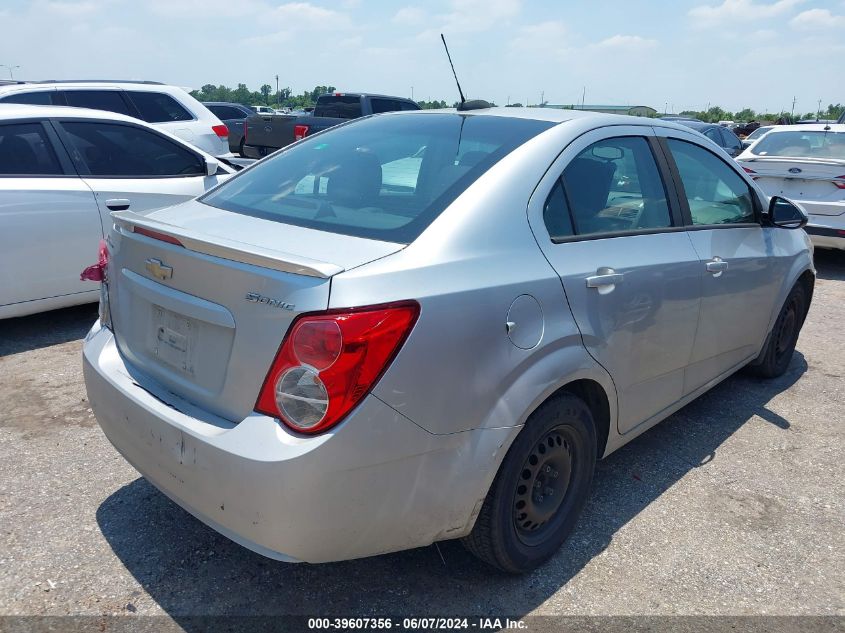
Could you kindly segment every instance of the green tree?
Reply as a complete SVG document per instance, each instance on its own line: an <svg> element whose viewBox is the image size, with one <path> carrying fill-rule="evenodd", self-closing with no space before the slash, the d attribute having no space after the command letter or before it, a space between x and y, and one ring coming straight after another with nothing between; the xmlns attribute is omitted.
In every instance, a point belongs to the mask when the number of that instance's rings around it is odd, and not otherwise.
<svg viewBox="0 0 845 633"><path fill-rule="evenodd" d="M270 103L270 95L272 92L272 86L268 84L263 84L260 89L260 93L263 98L264 104L269 105Z"/></svg>

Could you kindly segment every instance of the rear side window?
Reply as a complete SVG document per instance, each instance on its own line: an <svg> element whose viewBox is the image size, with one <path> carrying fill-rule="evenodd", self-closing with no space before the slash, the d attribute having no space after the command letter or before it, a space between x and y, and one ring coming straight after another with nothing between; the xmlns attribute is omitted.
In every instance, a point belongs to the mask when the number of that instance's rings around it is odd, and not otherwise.
<svg viewBox="0 0 845 633"><path fill-rule="evenodd" d="M746 182L717 156L709 151L691 143L674 139L668 139L668 145L678 169L686 198L688 202L693 225L712 225L742 223L755 223L755 217L752 193Z"/></svg>
<svg viewBox="0 0 845 633"><path fill-rule="evenodd" d="M741 142L734 132L724 127L721 131L724 138L724 142L723 147L734 150L741 147Z"/></svg>
<svg viewBox="0 0 845 633"><path fill-rule="evenodd" d="M551 127L552 123L533 120L445 113L364 118L303 141L267 159L200 199L205 204L243 214L326 231L400 243L410 243L463 191L494 164L518 146Z"/></svg>
<svg viewBox="0 0 845 633"><path fill-rule="evenodd" d="M63 175L62 170L51 145L40 123L23 123L19 124L0 125L0 176L39 175Z"/></svg>
<svg viewBox="0 0 845 633"><path fill-rule="evenodd" d="M40 105L49 105L53 104L53 100L54 90L44 91L25 92L12 94L1 99L0 102L6 103Z"/></svg>
<svg viewBox="0 0 845 633"><path fill-rule="evenodd" d="M222 120L240 120L245 119L249 114L231 106L205 106L216 116Z"/></svg>
<svg viewBox="0 0 845 633"><path fill-rule="evenodd" d="M75 107L81 107L107 111L128 115L132 116L120 90L68 90L63 92L67 101L67 105Z"/></svg>
<svg viewBox="0 0 845 633"><path fill-rule="evenodd" d="M84 162L93 176L119 177L164 177L205 175L204 163L198 155L151 131L133 126L95 122L65 122L60 123L69 136L78 159Z"/></svg>
<svg viewBox="0 0 845 633"><path fill-rule="evenodd" d="M664 186L648 141L641 137L620 137L602 140L587 147L566 166L561 178L563 187L552 191L544 211L545 222L552 238L562 238L568 235L584 235L665 228L673 225Z"/></svg>
<svg viewBox="0 0 845 633"><path fill-rule="evenodd" d="M361 100L359 96L348 96L327 95L318 97L313 114L316 117L324 117L345 118L350 119L362 117L361 104Z"/></svg>
<svg viewBox="0 0 845 633"><path fill-rule="evenodd" d="M147 122L153 123L194 120L193 115L171 96L163 93L140 91L127 91L128 96L140 113L140 118Z"/></svg>

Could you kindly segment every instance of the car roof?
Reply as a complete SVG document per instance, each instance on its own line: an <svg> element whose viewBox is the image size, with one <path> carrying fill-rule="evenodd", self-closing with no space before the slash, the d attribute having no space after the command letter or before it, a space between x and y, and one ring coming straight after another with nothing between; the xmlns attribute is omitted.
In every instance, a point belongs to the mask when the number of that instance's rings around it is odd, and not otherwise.
<svg viewBox="0 0 845 633"><path fill-rule="evenodd" d="M614 125L650 126L689 132L690 128L677 122L653 118L605 113L582 110L536 107L492 107L471 110L459 111L454 108L436 109L427 109L385 113L377 116L423 116L436 113L443 114L456 114L466 116L489 116L509 118L530 119L555 123L561 123L574 120L578 120L598 127Z"/></svg>
<svg viewBox="0 0 845 633"><path fill-rule="evenodd" d="M19 81L0 83L0 93L29 92L36 90L56 90L70 87L74 88L107 89L130 89L138 91L144 91L167 92L173 90L186 90L178 86L151 81L141 80L130 81L120 80L44 80L42 81Z"/></svg>
<svg viewBox="0 0 845 633"><path fill-rule="evenodd" d="M108 111L77 107L65 106L0 103L0 120L34 117L43 118L91 118L130 122L142 125L146 127L153 127L143 121L129 116Z"/></svg>
<svg viewBox="0 0 845 633"><path fill-rule="evenodd" d="M829 124L819 123L821 124L813 123L814 124L789 125L773 126L773 132L792 131L800 132L811 131L826 131L840 133L845 132L845 124L839 124L833 123Z"/></svg>

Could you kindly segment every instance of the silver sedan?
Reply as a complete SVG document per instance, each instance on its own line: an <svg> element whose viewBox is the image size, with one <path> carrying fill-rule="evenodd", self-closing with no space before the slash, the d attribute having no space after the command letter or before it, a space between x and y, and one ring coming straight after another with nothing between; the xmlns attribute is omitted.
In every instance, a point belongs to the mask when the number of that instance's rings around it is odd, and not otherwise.
<svg viewBox="0 0 845 633"><path fill-rule="evenodd" d="M742 367L770 378L786 371L812 297L815 275L803 210L781 197L768 200L737 164L708 139L672 122L567 110L491 108L385 114L361 119L305 139L252 166L198 199L143 216L127 211L113 213L114 226L89 277L102 278L100 317L84 345L84 372L92 409L109 440L150 482L205 523L254 551L284 561L324 562L373 555L459 538L486 563L511 573L530 570L552 556L573 529L590 490L596 460L611 453Z"/></svg>

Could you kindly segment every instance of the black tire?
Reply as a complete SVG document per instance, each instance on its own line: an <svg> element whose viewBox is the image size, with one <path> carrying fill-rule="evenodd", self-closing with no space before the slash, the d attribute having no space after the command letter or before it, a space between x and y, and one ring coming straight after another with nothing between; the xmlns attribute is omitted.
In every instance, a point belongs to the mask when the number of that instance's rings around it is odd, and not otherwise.
<svg viewBox="0 0 845 633"><path fill-rule="evenodd" d="M245 157L244 148L245 143L245 139L242 138L239 144L239 148L238 153L240 157Z"/></svg>
<svg viewBox="0 0 845 633"><path fill-rule="evenodd" d="M572 531L589 495L597 454L595 425L589 407L579 398L566 392L550 399L534 412L510 448L487 495L472 532L462 540L465 547L478 558L500 570L514 574L527 572L542 564L557 551Z"/></svg>
<svg viewBox="0 0 845 633"><path fill-rule="evenodd" d="M770 333L765 346L759 357L748 367L749 372L757 376L767 378L774 378L784 374L792 358L807 311L807 296L803 285L799 282L793 288L787 298Z"/></svg>

